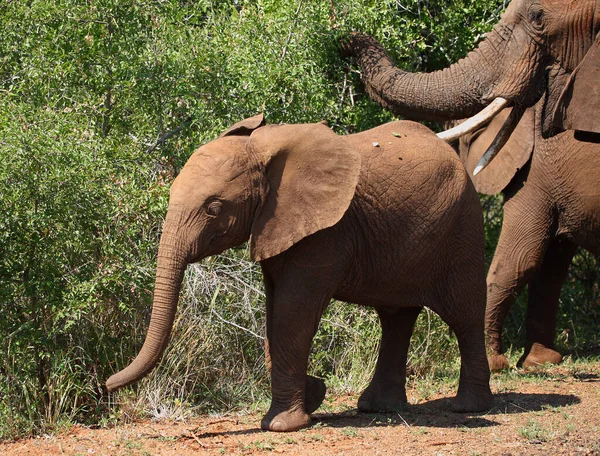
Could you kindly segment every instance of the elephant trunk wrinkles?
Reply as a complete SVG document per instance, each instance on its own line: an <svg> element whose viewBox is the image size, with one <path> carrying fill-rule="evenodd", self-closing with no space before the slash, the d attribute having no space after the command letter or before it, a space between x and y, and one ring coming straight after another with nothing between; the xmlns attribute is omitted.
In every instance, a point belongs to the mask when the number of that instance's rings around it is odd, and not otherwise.
<svg viewBox="0 0 600 456"><path fill-rule="evenodd" d="M495 73L489 70L490 65L494 66L503 61L503 54L508 42L507 30L497 26L480 45L465 58L445 69L429 73L412 73L404 71L395 66L382 46L371 36L356 33L351 36L345 48L346 53L354 55L361 69L361 76L367 92L373 100L396 114L415 120L449 120L470 117L480 111L496 97L503 94L493 94L493 88L497 83Z"/></svg>
<svg viewBox="0 0 600 456"><path fill-rule="evenodd" d="M135 382L142 378L155 367L163 353L169 341L182 282L187 263L172 231L165 228L162 235L158 254L158 259L153 306L147 335L143 345L138 355L129 365L119 372L111 376L106 383L107 390L110 392Z"/></svg>

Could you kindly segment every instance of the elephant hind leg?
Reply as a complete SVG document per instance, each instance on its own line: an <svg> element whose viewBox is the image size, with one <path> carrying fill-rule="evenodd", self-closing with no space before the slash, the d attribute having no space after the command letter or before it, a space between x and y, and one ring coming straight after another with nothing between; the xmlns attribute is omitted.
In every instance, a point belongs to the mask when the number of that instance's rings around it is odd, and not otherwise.
<svg viewBox="0 0 600 456"><path fill-rule="evenodd" d="M490 372L488 364L485 346L484 319L484 308L485 298L483 294L474 292L471 298L464 295L460 305L451 307L451 312L447 311L439 312L440 316L450 327L457 337L461 359L460 377L458 392L451 406L453 412L477 412L488 410L493 404L494 399L489 386ZM463 312L456 312L461 308Z"/></svg>
<svg viewBox="0 0 600 456"><path fill-rule="evenodd" d="M456 261L451 270L446 276L439 289L437 299L432 308L446 322L456 335L459 347L461 359L460 377L458 392L452 403L452 411L459 412L477 412L489 409L493 404L493 396L489 387L490 372L486 354L484 324L486 296L484 264L482 254L480 261L473 259L479 257L466 255L464 261ZM462 258L457 255L457 259Z"/></svg>
<svg viewBox="0 0 600 456"><path fill-rule="evenodd" d="M494 400L489 385L489 380L490 376L484 343L483 325L480 330L478 329L468 333L462 332L460 333L456 332L461 356L461 365L459 387L458 392L452 405L452 411L457 412L478 412L487 410L492 407Z"/></svg>
<svg viewBox="0 0 600 456"><path fill-rule="evenodd" d="M525 351L519 360L517 364L518 367L531 368L540 366L548 363L551 364L558 364L562 362L562 355L551 346L547 346L537 343L526 344Z"/></svg>
<svg viewBox="0 0 600 456"><path fill-rule="evenodd" d="M562 362L562 356L555 350L554 341L560 292L576 249L575 245L569 242L553 240L549 245L540 268L529 282L529 296L526 320L526 342L524 354L518 362L518 366L533 367L547 363L556 364Z"/></svg>
<svg viewBox="0 0 600 456"><path fill-rule="evenodd" d="M415 308L402 308L392 311L380 309L377 310L382 328L382 334L379 355L373 379L369 385L359 398L358 405L359 410L363 412L396 412L405 408L407 403L405 387L407 357L410 340L415 322L422 308L418 307Z"/></svg>

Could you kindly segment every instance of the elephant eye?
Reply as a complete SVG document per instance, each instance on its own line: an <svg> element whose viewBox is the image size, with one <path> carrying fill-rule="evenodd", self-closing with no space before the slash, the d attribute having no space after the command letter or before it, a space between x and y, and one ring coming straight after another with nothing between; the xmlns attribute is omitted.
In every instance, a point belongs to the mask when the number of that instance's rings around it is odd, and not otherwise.
<svg viewBox="0 0 600 456"><path fill-rule="evenodd" d="M529 11L529 19L533 26L538 29L543 27L544 23L544 11L538 6L533 6Z"/></svg>
<svg viewBox="0 0 600 456"><path fill-rule="evenodd" d="M206 210L207 214L211 216L217 216L221 213L222 209L222 202L218 201L213 201L207 206Z"/></svg>

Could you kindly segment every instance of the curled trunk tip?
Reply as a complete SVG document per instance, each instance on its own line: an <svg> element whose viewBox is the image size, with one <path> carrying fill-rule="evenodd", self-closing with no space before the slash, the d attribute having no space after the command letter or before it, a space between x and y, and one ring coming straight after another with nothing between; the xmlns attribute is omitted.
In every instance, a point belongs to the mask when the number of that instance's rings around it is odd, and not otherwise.
<svg viewBox="0 0 600 456"><path fill-rule="evenodd" d="M374 101L398 115L415 120L428 120L441 121L471 117L490 103L495 96L496 76L490 72L480 71L492 61L503 61L502 53L506 46L501 45L505 40L497 28L488 34L485 40L466 57L445 69L428 73L411 73L397 67L379 42L370 35L353 32L341 42L341 53L354 57L360 69L365 90ZM473 78L473 74L478 74L480 78Z"/></svg>

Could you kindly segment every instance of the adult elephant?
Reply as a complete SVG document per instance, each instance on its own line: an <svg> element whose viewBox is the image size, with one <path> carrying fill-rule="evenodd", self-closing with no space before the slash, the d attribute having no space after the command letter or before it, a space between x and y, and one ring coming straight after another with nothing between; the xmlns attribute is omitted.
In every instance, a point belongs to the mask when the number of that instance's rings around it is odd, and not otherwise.
<svg viewBox="0 0 600 456"><path fill-rule="evenodd" d="M600 0L563 1L559 0L513 0L498 23L474 51L465 58L443 70L430 73L408 73L395 66L381 45L371 36L358 33L352 34L343 45L344 51L355 56L361 68L362 76L367 92L381 105L402 116L416 120L449 120L470 117L500 97L518 107L531 107L544 95L541 123L544 138L563 130L578 130L600 133L600 96L597 73L600 68Z"/></svg>
<svg viewBox="0 0 600 456"><path fill-rule="evenodd" d="M504 193L504 218L500 237L488 276L487 334L489 347L492 351L489 361L491 369L498 370L508 366L502 347L502 327L510 307L523 287L528 283L528 302L526 320L526 346L518 365L529 367L548 362L557 364L562 358L554 346L560 292L577 245L600 255L600 143L578 140L574 131L561 133L551 138L543 139L541 122L543 103L539 102L536 106L527 110L505 146L487 168L472 178L478 192L486 194ZM504 110L489 125L461 138L459 149L461 158L471 174L488 146L501 128L510 110Z"/></svg>
<svg viewBox="0 0 600 456"><path fill-rule="evenodd" d="M345 52L356 56L367 92L380 104L398 114L415 119L445 120L465 118L473 115L499 97L514 106L510 115L506 114L474 142L481 144L485 135L493 144L495 154L512 134L512 143L499 155L495 170L479 176L478 188L493 187L489 192L505 191L505 215L500 240L488 275L487 328L489 345L492 351L489 361L493 370L507 367L508 363L503 355L500 336L504 317L520 289L528 282L530 290L527 323L527 350L522 360L525 365L560 361L561 357L554 349L553 343L558 295L575 247L579 245L595 253L600 252L600 197L599 180L600 86L598 78L600 67L600 1L513 0L499 22L474 51L465 58L444 70L426 74L405 72L395 66L381 45L371 36L353 33L343 45ZM468 160L479 159L481 155L471 153ZM466 161L472 170L477 164Z"/></svg>
<svg viewBox="0 0 600 456"><path fill-rule="evenodd" d="M154 303L148 333L142 349L130 365L106 381L109 392L138 380L155 367L168 342L186 265L250 240L251 257L261 263L266 291L268 352L271 366L272 404L261 425L265 430L290 431L309 425L309 414L321 405L325 392L323 381L306 375L310 346L322 313L332 298L376 307L382 326L381 348L373 380L358 401L362 411L393 411L406 405L405 381L407 352L413 326L422 306L432 307L456 332L462 359L459 389L454 404L455 411L476 411L488 408L492 403L484 341L485 277L483 258L483 223L477 194L463 166L452 149L427 128L412 122L394 122L356 135L338 136L323 124L264 126L261 115L236 124L220 137L196 150L172 185L168 210L159 247Z"/></svg>

